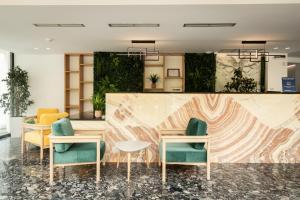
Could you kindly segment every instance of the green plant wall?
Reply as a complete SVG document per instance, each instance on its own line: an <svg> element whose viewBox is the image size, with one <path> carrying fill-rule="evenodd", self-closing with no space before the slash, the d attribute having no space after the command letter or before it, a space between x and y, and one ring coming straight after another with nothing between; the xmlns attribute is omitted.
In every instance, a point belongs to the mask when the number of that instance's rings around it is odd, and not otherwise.
<svg viewBox="0 0 300 200"><path fill-rule="evenodd" d="M209 54L203 53L186 53L185 56L185 91L188 92L215 92L216 70L216 58L214 53Z"/></svg>
<svg viewBox="0 0 300 200"><path fill-rule="evenodd" d="M144 63L142 59L138 56L131 56L129 57L125 55L119 55L115 52L94 52L94 94L99 88L99 82L105 78L112 84L114 84L120 92L143 92L143 83Z"/></svg>

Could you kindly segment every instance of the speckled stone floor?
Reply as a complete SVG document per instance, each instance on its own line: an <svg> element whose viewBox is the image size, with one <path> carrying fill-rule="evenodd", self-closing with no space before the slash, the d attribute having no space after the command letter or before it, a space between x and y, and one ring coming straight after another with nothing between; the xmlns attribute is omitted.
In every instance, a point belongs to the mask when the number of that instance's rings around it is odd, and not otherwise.
<svg viewBox="0 0 300 200"><path fill-rule="evenodd" d="M95 166L89 166L66 167L65 169L55 169L55 185L49 187L49 169L47 159L41 166L39 163L38 148L31 149L30 157L26 160L21 159L20 154L20 140L11 138L0 140L0 199L282 199L300 199L300 164L213 164L211 171L211 181L207 181L205 174L206 172L204 167L183 167L185 166L168 167L167 183L162 186L160 170L156 164L152 164L149 170L142 164L133 164L132 169L132 181L128 184L126 180L127 171L126 164L121 164L118 170L115 164L110 163L105 166L101 166L101 181L99 185L95 184Z"/></svg>

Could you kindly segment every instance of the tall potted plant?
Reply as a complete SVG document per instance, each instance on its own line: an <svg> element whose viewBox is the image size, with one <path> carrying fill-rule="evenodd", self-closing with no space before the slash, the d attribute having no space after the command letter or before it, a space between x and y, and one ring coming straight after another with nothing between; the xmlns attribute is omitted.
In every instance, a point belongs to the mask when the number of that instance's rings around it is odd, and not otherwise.
<svg viewBox="0 0 300 200"><path fill-rule="evenodd" d="M151 88L155 89L156 87L156 83L159 81L160 77L156 74L149 74L151 75L147 78L152 82L151 87Z"/></svg>
<svg viewBox="0 0 300 200"><path fill-rule="evenodd" d="M27 109L33 102L30 98L29 86L28 81L28 72L24 70L17 66L11 69L8 73L7 78L3 79L2 81L6 82L8 92L3 94L0 98L0 106L4 108L4 113L10 113L10 131L12 137L20 137L23 119L22 116L26 113Z"/></svg>

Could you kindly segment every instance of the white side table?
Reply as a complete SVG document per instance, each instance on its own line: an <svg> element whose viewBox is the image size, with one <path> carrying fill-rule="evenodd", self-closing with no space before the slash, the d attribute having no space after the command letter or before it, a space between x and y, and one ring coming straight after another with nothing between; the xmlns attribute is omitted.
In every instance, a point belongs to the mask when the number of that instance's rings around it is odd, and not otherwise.
<svg viewBox="0 0 300 200"><path fill-rule="evenodd" d="M119 167L120 157L121 151L128 153L127 154L128 161L127 162L128 169L127 176L127 180L129 183L130 179L130 175L131 157L131 153L138 151L141 151L145 149L145 161L147 165L148 169L149 167L149 151L148 147L149 147L151 143L144 141L137 140L133 140L131 141L124 141L116 143L116 146L119 150L117 164L117 168Z"/></svg>

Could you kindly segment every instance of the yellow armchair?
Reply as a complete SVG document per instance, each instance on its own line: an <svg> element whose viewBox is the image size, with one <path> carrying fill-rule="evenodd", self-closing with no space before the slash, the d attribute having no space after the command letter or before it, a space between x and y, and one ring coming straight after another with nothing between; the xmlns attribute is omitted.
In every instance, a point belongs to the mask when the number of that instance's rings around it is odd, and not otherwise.
<svg viewBox="0 0 300 200"><path fill-rule="evenodd" d="M26 150L28 150L28 145L31 144L40 147L40 160L42 163L43 157L43 150L47 148L49 148L49 135L51 131L51 127L52 123L62 118L67 117L68 117L68 113L64 112L59 114L59 110L54 108L40 108L42 109L38 109L37 114L36 116L26 117L23 124L22 143L22 153L23 155Z"/></svg>

